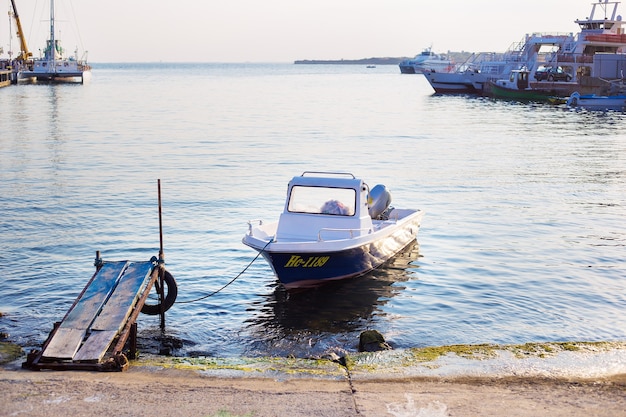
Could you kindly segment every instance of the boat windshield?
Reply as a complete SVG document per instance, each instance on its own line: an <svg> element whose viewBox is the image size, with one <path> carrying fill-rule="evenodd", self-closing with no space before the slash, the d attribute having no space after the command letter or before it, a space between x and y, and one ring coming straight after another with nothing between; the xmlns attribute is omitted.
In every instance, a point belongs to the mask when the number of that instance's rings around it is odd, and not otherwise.
<svg viewBox="0 0 626 417"><path fill-rule="evenodd" d="M352 216L355 214L356 197L356 190L349 188L337 188L313 186L292 186L288 207L288 212Z"/></svg>

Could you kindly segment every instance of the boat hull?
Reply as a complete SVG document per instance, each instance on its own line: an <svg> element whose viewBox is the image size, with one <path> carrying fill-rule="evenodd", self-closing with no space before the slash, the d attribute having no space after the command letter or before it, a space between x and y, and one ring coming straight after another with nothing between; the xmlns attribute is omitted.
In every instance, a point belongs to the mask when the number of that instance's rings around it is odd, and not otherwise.
<svg viewBox="0 0 626 417"><path fill-rule="evenodd" d="M626 111L626 96L622 95L614 96L581 95L575 92L569 98L566 103L568 107L579 108L592 111Z"/></svg>
<svg viewBox="0 0 626 417"><path fill-rule="evenodd" d="M408 64L401 64L403 63L399 64L399 67L402 74L415 74L415 70L413 66Z"/></svg>
<svg viewBox="0 0 626 417"><path fill-rule="evenodd" d="M410 244L414 243L424 213L420 210L392 225L359 239L346 239L335 241L307 242L270 242L271 236L264 240L256 239L250 235L244 236L243 243L259 251L270 265L279 280L285 288L290 289L315 287L327 282L357 277L365 274L377 268L395 256Z"/></svg>
<svg viewBox="0 0 626 417"><path fill-rule="evenodd" d="M74 60L65 59L61 60L54 60L38 59L27 67L21 69L18 73L18 81L27 82L37 81L46 82L59 82L82 83L88 80L91 75L91 67L85 63Z"/></svg>
<svg viewBox="0 0 626 417"><path fill-rule="evenodd" d="M79 83L83 83L90 78L90 72L71 72L55 73L53 72L47 73L28 71L24 71L19 74L19 81L24 81L56 82Z"/></svg>
<svg viewBox="0 0 626 417"><path fill-rule="evenodd" d="M547 101L556 94L554 92L548 91L529 89L519 90L500 86L493 82L488 82L487 95L494 98L503 99L529 101Z"/></svg>
<svg viewBox="0 0 626 417"><path fill-rule="evenodd" d="M473 72L465 72L461 73L455 72L451 73L431 72L425 72L424 74L427 80L436 93L441 94L481 94L483 85L486 79L482 74Z"/></svg>

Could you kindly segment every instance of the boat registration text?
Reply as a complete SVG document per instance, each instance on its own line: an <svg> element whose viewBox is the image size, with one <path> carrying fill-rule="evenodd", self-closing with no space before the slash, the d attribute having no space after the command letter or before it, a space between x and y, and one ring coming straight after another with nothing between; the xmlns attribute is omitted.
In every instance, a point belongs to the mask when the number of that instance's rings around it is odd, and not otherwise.
<svg viewBox="0 0 626 417"><path fill-rule="evenodd" d="M321 267L329 260L330 256L315 256L304 258L298 255L292 255L285 265L286 269L287 268L295 267L293 268L301 267L305 268L312 267Z"/></svg>

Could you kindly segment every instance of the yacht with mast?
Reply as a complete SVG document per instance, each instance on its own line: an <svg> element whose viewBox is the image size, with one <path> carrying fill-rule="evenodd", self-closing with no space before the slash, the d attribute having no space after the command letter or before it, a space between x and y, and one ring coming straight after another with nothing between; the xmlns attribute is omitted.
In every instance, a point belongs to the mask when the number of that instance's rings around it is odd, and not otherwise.
<svg viewBox="0 0 626 417"><path fill-rule="evenodd" d="M42 57L34 59L21 69L18 73L18 81L26 81L73 82L83 83L90 75L91 67L87 64L86 59L79 59L77 50L74 56L66 57L65 52L56 36L55 25L55 7L54 0L50 0L50 34Z"/></svg>

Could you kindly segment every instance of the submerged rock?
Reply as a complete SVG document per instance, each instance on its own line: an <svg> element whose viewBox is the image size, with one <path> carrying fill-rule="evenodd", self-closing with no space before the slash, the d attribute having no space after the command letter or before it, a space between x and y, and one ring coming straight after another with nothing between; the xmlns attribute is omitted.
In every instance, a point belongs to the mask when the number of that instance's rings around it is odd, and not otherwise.
<svg viewBox="0 0 626 417"><path fill-rule="evenodd" d="M391 350L392 348L384 339L381 333L375 330L367 330L360 333L359 348L359 352L374 352L384 350Z"/></svg>

